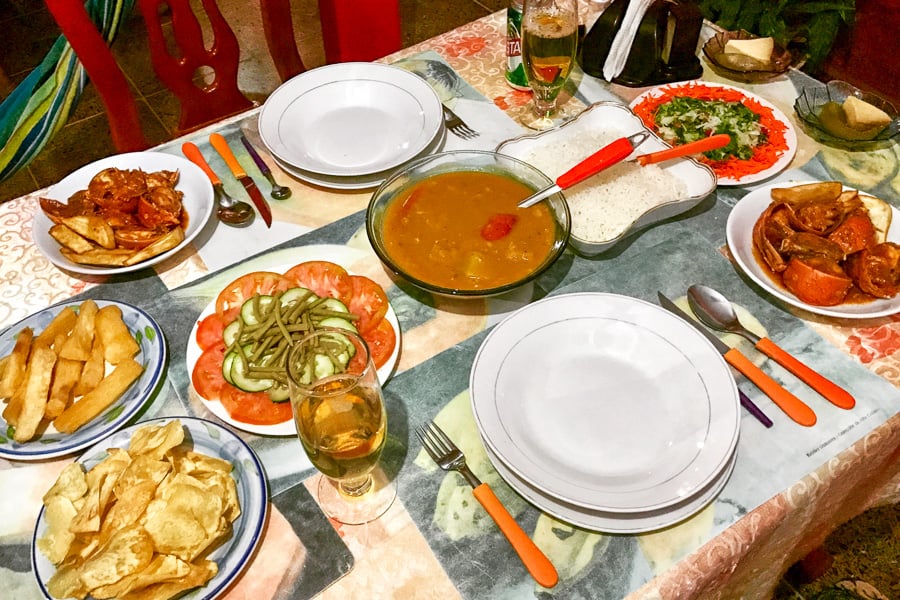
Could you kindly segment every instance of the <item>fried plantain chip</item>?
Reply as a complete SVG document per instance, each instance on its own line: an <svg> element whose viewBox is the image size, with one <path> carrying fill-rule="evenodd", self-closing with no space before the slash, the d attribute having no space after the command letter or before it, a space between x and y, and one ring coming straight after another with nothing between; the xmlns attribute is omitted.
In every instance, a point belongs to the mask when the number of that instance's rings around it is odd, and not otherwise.
<svg viewBox="0 0 900 600"><path fill-rule="evenodd" d="M6 362L2 379L0 379L0 398L10 398L25 378L26 366L34 337L32 328L25 328L19 332L16 338L16 342L13 350Z"/></svg>
<svg viewBox="0 0 900 600"><path fill-rule="evenodd" d="M164 582L148 586L122 596L120 600L164 600L175 597L187 590L204 585L218 573L218 566L214 561L202 560L189 565L190 569L189 573L176 581Z"/></svg>
<svg viewBox="0 0 900 600"><path fill-rule="evenodd" d="M96 320L96 332L103 344L105 360L111 364L115 365L127 359L133 358L139 352L140 348L134 336L123 321L121 309L114 305L107 305L99 310Z"/></svg>
<svg viewBox="0 0 900 600"><path fill-rule="evenodd" d="M82 253L87 252L97 247L87 239L69 227L63 224L57 224L50 228L49 233L54 239L64 247L76 253Z"/></svg>
<svg viewBox="0 0 900 600"><path fill-rule="evenodd" d="M62 346L59 342L60 340L64 343L77 322L78 314L71 306L66 306L53 318L46 328L37 335L34 341L34 345L50 345L59 353Z"/></svg>
<svg viewBox="0 0 900 600"><path fill-rule="evenodd" d="M180 445L184 440L184 429L179 421L173 420L162 426L150 426L141 428L133 433L129 446L129 452L135 456L148 456L158 460L162 459L170 450Z"/></svg>
<svg viewBox="0 0 900 600"><path fill-rule="evenodd" d="M53 420L67 408L74 398L74 391L82 372L83 363L59 357L54 368L50 394L45 411L44 417L49 420Z"/></svg>
<svg viewBox="0 0 900 600"><path fill-rule="evenodd" d="M180 227L175 227L174 229L151 244L136 252L125 261L126 266L137 264L170 250L180 244L184 239L184 230Z"/></svg>
<svg viewBox="0 0 900 600"><path fill-rule="evenodd" d="M78 215L62 219L61 223L69 228L81 236L98 244L103 248L110 249L115 248L115 236L112 228L104 218L98 216L88 215Z"/></svg>
<svg viewBox="0 0 900 600"><path fill-rule="evenodd" d="M80 578L87 588L91 590L116 583L125 577L141 571L149 565L154 555L154 549L153 542L146 530L140 524L136 523L117 531L112 537L84 562L80 569Z"/></svg>
<svg viewBox="0 0 900 600"><path fill-rule="evenodd" d="M90 355L87 361L83 363L81 374L79 379L73 391L75 397L82 396L95 388L106 374L106 365L104 357L104 349L101 341L95 332Z"/></svg>
<svg viewBox="0 0 900 600"><path fill-rule="evenodd" d="M843 186L841 182L837 181L831 181L827 182L821 182L804 184L783 188L773 188L771 191L771 198L776 201L792 204L815 201L828 201L836 199L843 192Z"/></svg>
<svg viewBox="0 0 900 600"><path fill-rule="evenodd" d="M191 572L192 566L172 555L156 554L150 563L143 569L135 573L128 575L114 584L100 587L92 591L92 595L97 598L120 598L133 591L142 589L155 584L173 582L188 576Z"/></svg>

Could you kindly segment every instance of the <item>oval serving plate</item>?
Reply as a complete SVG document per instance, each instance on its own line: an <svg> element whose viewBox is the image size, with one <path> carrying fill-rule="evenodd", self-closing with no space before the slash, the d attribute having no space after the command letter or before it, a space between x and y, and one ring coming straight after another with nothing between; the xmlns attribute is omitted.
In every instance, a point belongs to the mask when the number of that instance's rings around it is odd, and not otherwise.
<svg viewBox="0 0 900 600"><path fill-rule="evenodd" d="M783 139L772 155L768 157L764 165L752 165L750 161L734 159L728 162L737 168L746 165L746 173L739 175L725 172L714 163L709 163L716 173L719 185L727 186L744 185L755 183L773 176L783 170L789 165L797 150L798 144L796 131L787 116L770 102L756 95L736 87L723 84L703 82L682 82L658 86L639 95L629 105L640 116L673 94L689 97L703 97L711 93L714 99L720 99L719 95L726 94L737 99L760 117L762 125L771 129L777 129ZM645 125L655 131L654 123L645 121Z"/></svg>
<svg viewBox="0 0 900 600"><path fill-rule="evenodd" d="M210 600L219 596L245 568L261 539L268 509L268 485L261 462L254 452L241 438L222 426L200 418L182 416L163 418L142 422L120 431L95 446L76 460L88 471L106 458L108 448L127 448L135 430L150 424L162 425L178 419L185 429L185 443L190 445L194 451L230 462L233 466L232 475L235 481L241 513L233 523L231 537L206 557L218 564L218 573L204 586L187 592L178 598ZM32 568L41 591L48 600L52 600L46 585L56 568L37 548L37 540L45 535L47 527L43 506L38 517L32 541L31 554Z"/></svg>
<svg viewBox="0 0 900 600"><path fill-rule="evenodd" d="M184 193L182 201L188 216L188 223L183 241L172 249L135 265L120 267L111 267L77 264L65 258L59 251L61 245L48 233L53 224L40 208L35 211L33 221L33 237L35 244L48 260L60 268L77 273L92 275L108 275L136 271L159 263L178 253L195 239L212 216L214 205L213 187L209 179L199 167L185 158L161 152L134 152L106 157L78 169L50 188L47 197L65 204L72 195L86 188L93 177L105 168L140 169L146 172L165 170L176 170L181 174L175 189Z"/></svg>
<svg viewBox="0 0 900 600"><path fill-rule="evenodd" d="M726 236L728 247L741 269L754 281L772 295L789 304L816 314L833 317L857 319L882 317L900 312L900 296L888 299L876 299L870 302L858 304L848 303L835 306L818 306L805 303L791 293L778 282L774 281L768 271L761 266L755 256L753 244L753 228L760 215L764 212L771 202L771 189L775 187L785 187L814 182L783 182L766 186L752 191L742 198L732 209L726 224ZM892 206L893 215L887 237L889 242L900 243L900 211Z"/></svg>
<svg viewBox="0 0 900 600"><path fill-rule="evenodd" d="M0 430L4 434L0 440L0 456L14 460L42 460L62 456L76 452L107 436L121 427L138 412L153 393L163 374L167 351L164 337L158 324L144 311L128 303L106 300L96 300L97 306L115 305L120 308L124 321L139 343L140 350L134 359L144 367L144 371L135 383L115 402L98 416L71 434L63 434L55 431L51 426L37 437L27 443L17 443L8 434L9 424L0 416ZM65 306L78 307L83 301L66 301L43 310L30 316L0 332L0 357L12 352L17 334L25 327L31 327L36 334L40 333Z"/></svg>
<svg viewBox="0 0 900 600"><path fill-rule="evenodd" d="M291 257L295 262L280 265L266 266L264 270L283 273L296 264L313 260L322 260L336 263L350 272L353 262L367 255L362 251L348 246L330 245L314 245L291 249ZM259 425L246 423L233 419L219 400L209 400L198 394L191 383L192 393L201 400L204 406L218 418L238 429L259 435L276 436L296 436L295 426L292 419L273 425ZM196 341L197 328L204 318L215 312L216 300L215 296L202 311L194 325L188 338L185 358L187 371L190 376L202 352ZM383 385L389 380L399 359L401 341L399 321L393 307L389 305L385 317L393 327L396 335L396 344L388 361L378 369L379 381ZM259 269L249 267L244 271L234 271L234 278Z"/></svg>

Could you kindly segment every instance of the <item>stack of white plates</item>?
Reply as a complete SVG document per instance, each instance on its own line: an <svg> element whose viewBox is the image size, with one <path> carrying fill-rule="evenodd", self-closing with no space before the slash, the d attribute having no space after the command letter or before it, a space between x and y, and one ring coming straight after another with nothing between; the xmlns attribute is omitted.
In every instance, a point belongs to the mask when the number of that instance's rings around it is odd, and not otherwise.
<svg viewBox="0 0 900 600"><path fill-rule="evenodd" d="M476 355L469 381L474 415L489 456L502 477L525 498L552 516L585 528L616 533L637 533L658 529L682 520L702 509L721 492L734 466L740 415L737 389L728 365L707 339L680 318L648 302L614 294L580 293L547 298L514 312L490 332Z"/></svg>
<svg viewBox="0 0 900 600"><path fill-rule="evenodd" d="M403 69L376 63L340 63L317 68L301 74L284 83L269 96L260 112L259 129L261 139L283 170L300 179L321 186L339 189L362 189L376 186L398 167L421 155L436 151L443 142L444 134L442 106L437 94L423 79Z"/></svg>

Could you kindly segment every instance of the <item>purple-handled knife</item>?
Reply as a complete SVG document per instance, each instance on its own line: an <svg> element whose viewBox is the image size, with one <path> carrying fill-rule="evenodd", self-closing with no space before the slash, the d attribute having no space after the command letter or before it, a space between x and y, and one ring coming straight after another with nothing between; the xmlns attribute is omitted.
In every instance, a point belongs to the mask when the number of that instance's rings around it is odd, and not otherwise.
<svg viewBox="0 0 900 600"><path fill-rule="evenodd" d="M289 198L291 195L291 189L285 186L279 185L274 179L271 170L246 137L242 134L240 137L242 143L261 172L271 185L271 190L270 194L273 199L282 200Z"/></svg>

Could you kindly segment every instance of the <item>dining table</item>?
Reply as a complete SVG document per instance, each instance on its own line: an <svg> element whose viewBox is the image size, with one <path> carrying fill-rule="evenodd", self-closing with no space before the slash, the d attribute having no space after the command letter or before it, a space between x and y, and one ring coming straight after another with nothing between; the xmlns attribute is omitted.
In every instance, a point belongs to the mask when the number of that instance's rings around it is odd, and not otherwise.
<svg viewBox="0 0 900 600"><path fill-rule="evenodd" d="M760 183L719 186L692 210L635 232L602 254L590 257L567 250L553 266L524 287L493 298L456 298L426 293L386 270L369 244L364 223L373 188L337 189L295 177L273 160L259 134L260 106L151 149L181 157L183 142L194 141L232 196L248 199L208 140L211 133L222 134L265 194L269 187L239 141L245 135L272 168L275 180L291 189L290 199L269 201L274 222L269 228L259 219L241 229L210 219L188 247L153 267L114 275L84 275L57 268L34 246L32 224L45 188L0 205L0 331L55 303L92 298L124 302L140 308L159 324L168 351L158 388L128 424L164 417L198 417L225 425L251 447L263 465L268 492L266 521L254 553L241 566L221 598L590 598L594 599L769 598L790 566L821 545L838 526L870 508L900 500L900 314L855 320L815 314L778 299L737 269L726 240L726 222L733 207L754 189L777 182L838 180L900 207L900 145L858 153L823 145L805 133L792 106L803 88L822 84L796 68L763 83L735 83L715 74L699 51L703 82L731 84L765 99L788 116L797 133L797 149L788 166ZM818 421L812 428L795 424L755 387L742 380L739 387L775 422L768 428L743 410L733 469L723 489L700 510L675 524L640 533L612 533L573 525L542 511L508 485L486 452L472 410L469 388L473 359L491 330L522 308L544 298L585 292L615 294L656 303L657 291L681 301L695 282L715 287L744 309L781 346L854 395L857 404L849 411L830 405L779 366L762 364L771 377L816 408ZM325 517L312 492L322 476L311 466L296 435L256 435L222 422L193 390L189 360L195 322L226 284L245 273L283 269L307 260L336 260L382 285L399 324L399 357L384 390L389 425L381 466L398 493L388 513L366 525L344 525ZM437 150L494 150L501 142L529 133L518 121L530 108L531 92L513 89L505 83L506 11L499 11L380 59L381 63L428 61L446 66L450 84L437 90L441 101L479 134L465 139L446 131ZM43 495L76 454L36 461L0 458L0 587L9 599L43 598L30 559ZM537 585L458 473L440 471L422 449L414 428L434 419L466 453L469 466L494 492L558 570L559 582L552 589ZM647 89L609 83L575 69L560 100L572 110L601 102L628 103ZM717 30L705 22L700 42ZM186 597L204 597L202 588Z"/></svg>

